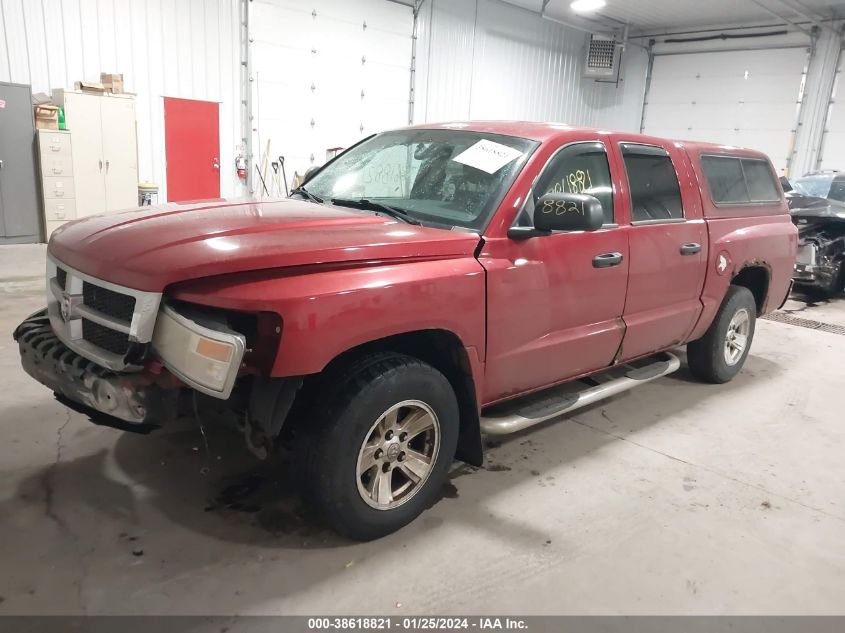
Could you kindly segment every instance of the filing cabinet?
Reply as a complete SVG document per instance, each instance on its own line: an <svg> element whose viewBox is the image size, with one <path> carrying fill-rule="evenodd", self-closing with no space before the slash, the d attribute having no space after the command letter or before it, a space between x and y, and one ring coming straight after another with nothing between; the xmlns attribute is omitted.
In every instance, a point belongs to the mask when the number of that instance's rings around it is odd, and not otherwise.
<svg viewBox="0 0 845 633"><path fill-rule="evenodd" d="M48 241L53 231L64 223L77 217L73 164L72 136L70 131L38 129L38 143L44 214L45 236Z"/></svg>

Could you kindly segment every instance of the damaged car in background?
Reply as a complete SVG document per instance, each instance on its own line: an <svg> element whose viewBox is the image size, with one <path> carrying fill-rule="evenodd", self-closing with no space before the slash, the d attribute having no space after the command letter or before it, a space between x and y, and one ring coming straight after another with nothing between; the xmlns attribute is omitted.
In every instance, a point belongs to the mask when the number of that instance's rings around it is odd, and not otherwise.
<svg viewBox="0 0 845 633"><path fill-rule="evenodd" d="M799 248L794 271L794 279L797 284L816 288L829 297L845 288L845 172L833 171L811 173L795 180L782 182L793 221L799 229Z"/></svg>

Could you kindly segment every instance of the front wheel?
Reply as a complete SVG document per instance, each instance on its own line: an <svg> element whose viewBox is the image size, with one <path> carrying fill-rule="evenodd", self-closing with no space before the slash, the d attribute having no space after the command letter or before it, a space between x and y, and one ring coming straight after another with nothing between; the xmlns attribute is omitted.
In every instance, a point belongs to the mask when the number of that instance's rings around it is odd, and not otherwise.
<svg viewBox="0 0 845 633"><path fill-rule="evenodd" d="M702 380L714 383L725 383L732 379L741 369L747 357L753 338L756 321L756 304L753 294L746 287L730 286L714 320L702 338L687 344L688 365L692 374Z"/></svg>
<svg viewBox="0 0 845 633"><path fill-rule="evenodd" d="M397 354L382 354L355 364L344 376L324 406L316 410L303 434L301 445L295 448L294 462L303 471L298 473L304 498L318 509L333 529L343 535L358 540L368 540L384 536L406 525L437 500L455 453L459 425L457 400L448 380L436 369L414 358Z"/></svg>

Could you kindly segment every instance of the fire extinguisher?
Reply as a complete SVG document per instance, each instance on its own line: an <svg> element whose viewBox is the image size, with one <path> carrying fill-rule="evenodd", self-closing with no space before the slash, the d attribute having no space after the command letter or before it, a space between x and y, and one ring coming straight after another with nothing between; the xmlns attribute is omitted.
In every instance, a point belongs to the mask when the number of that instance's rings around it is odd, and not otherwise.
<svg viewBox="0 0 845 633"><path fill-rule="evenodd" d="M247 164L245 156L240 154L236 157L235 162L237 174L240 180L245 182L247 178Z"/></svg>

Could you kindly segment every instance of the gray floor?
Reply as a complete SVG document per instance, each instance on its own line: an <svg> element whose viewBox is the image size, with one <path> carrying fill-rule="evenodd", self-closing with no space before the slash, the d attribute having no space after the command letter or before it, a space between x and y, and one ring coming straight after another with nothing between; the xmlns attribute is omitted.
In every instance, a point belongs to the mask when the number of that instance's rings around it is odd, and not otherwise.
<svg viewBox="0 0 845 633"><path fill-rule="evenodd" d="M713 386L694 383L685 370L558 422L490 446L487 470L457 469L440 502L407 529L370 545L345 543L319 527L298 507L276 463L256 465L236 436L217 430L210 435L210 459L192 422L145 437L93 425L85 416L67 410L20 370L11 331L22 318L42 305L43 246L0 247L0 430L0 613L171 613L214 614L350 613L419 614L424 613L753 614L845 613L845 426L843 422L843 336L777 323L761 321L746 369L729 385ZM845 301L814 304L795 300L785 306L797 316L845 325Z"/></svg>

